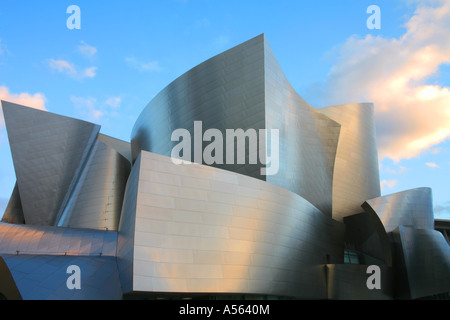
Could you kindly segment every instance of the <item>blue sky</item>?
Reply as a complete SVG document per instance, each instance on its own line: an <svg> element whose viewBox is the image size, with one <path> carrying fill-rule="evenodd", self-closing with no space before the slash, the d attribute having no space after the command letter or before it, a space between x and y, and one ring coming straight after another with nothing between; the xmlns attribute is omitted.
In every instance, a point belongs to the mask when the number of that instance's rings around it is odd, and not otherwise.
<svg viewBox="0 0 450 320"><path fill-rule="evenodd" d="M0 99L24 101L51 112L93 122L102 125L101 132L128 141L134 122L144 107L159 91L186 71L209 58L260 34L265 34L287 77L299 94L316 108L343 103L372 101L375 105L380 159L380 177L383 195L418 187L432 187L436 218L450 218L450 65L450 3L443 1L383 0L299 1L230 0L226 1L185 0L149 1L62 1L0 0ZM4 210L15 182L15 176L5 126L0 120L0 216ZM81 30L69 30L65 22L71 15L65 12L72 3L81 9ZM379 6L381 13L381 29L368 29L366 23L370 15L366 11L371 4Z"/></svg>

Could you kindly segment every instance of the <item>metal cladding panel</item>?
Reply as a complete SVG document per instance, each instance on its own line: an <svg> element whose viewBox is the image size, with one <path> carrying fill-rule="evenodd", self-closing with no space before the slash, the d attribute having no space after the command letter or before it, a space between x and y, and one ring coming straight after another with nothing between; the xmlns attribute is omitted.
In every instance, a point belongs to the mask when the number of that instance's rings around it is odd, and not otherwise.
<svg viewBox="0 0 450 320"><path fill-rule="evenodd" d="M22 206L18 186L16 181L16 183L6 209L2 218L1 222L19 224L24 224L25 222L23 214Z"/></svg>
<svg viewBox="0 0 450 320"><path fill-rule="evenodd" d="M122 299L122 295L116 261L116 257L92 257L41 255L2 255L0 256L5 262L13 278L22 299L27 300L117 300ZM74 289L69 289L66 282L71 274L67 272L69 266L74 265L80 267L80 276L81 286L80 290Z"/></svg>
<svg viewBox="0 0 450 320"><path fill-rule="evenodd" d="M132 162L131 147L131 143L114 138L104 134L99 133L97 137L97 139L114 149L124 157L131 163Z"/></svg>
<svg viewBox="0 0 450 320"><path fill-rule="evenodd" d="M117 248L118 265L121 283L124 294L132 292L133 288L133 262L135 237L136 217L136 213L138 194L141 156L138 156L133 166L127 182L119 225L118 231Z"/></svg>
<svg viewBox="0 0 450 320"><path fill-rule="evenodd" d="M226 129L241 129L245 131L250 128L255 130L264 129L264 36L261 35L214 57L193 68L172 82L158 94L145 108L135 123L131 136L133 158L135 159L141 150L153 152L163 155L170 156L173 148L180 142L171 140L172 132L180 128L188 130L191 136L192 152L190 161L200 163L199 159L194 159L194 149L200 145L202 150L211 142L202 142L203 131L200 135L200 140L195 145L194 121L202 121L202 131L212 128L219 130L226 139ZM222 165L214 162L213 166L241 173L261 179L266 178L260 175L261 162L250 164L247 160L245 164L232 163L225 164L225 158ZM223 141L224 159L227 141ZM248 143L246 157L248 157Z"/></svg>
<svg viewBox="0 0 450 320"><path fill-rule="evenodd" d="M266 181L280 186L298 194L310 202L323 212L331 216L332 208L332 195L334 163L340 132L340 124L324 115L304 101L292 87L286 78L269 44L265 41L264 51L265 67L265 101L266 129L279 129L279 172L274 175L268 175ZM273 153L268 145L269 154Z"/></svg>
<svg viewBox="0 0 450 320"><path fill-rule="evenodd" d="M139 292L224 293L259 294L306 298L327 298L327 292L324 263L343 263L343 248L344 226L324 214L303 198L285 189L260 180L232 172L198 164L188 164L176 165L167 157L143 151L140 158L139 184L135 217L133 264L133 290ZM122 219L134 218L123 214Z"/></svg>
<svg viewBox="0 0 450 320"><path fill-rule="evenodd" d="M116 251L117 233L112 231L106 231L83 229L76 229L45 226L19 225L0 223L0 254L34 254L92 256L98 255L107 256L116 256Z"/></svg>
<svg viewBox="0 0 450 320"><path fill-rule="evenodd" d="M83 161L86 157L95 139L100 127L94 124L7 102L2 101L3 111L14 164L24 217L27 224L40 225L54 225L60 210L71 187L73 180L81 169Z"/></svg>
<svg viewBox="0 0 450 320"><path fill-rule="evenodd" d="M385 229L378 216L372 212L365 212L345 217L344 217L343 221L346 227L346 234L345 239L347 248L351 248L358 252L366 254L380 261L390 267L393 265L393 255L391 246L388 235L385 230Z"/></svg>
<svg viewBox="0 0 450 320"><path fill-rule="evenodd" d="M416 188L372 199L365 201L362 207L367 211L375 212L380 218L387 232L391 232L399 226L401 225L427 229L434 229L434 218L432 200L432 192L430 188Z"/></svg>
<svg viewBox="0 0 450 320"><path fill-rule="evenodd" d="M368 265L344 264L337 264L333 265L327 265L327 267L329 294L328 298L332 300L392 300L394 296L393 279L393 275L392 268L382 265L378 266L380 269L380 289L369 289L367 286L367 281L370 274L367 273Z"/></svg>
<svg viewBox="0 0 450 320"><path fill-rule="evenodd" d="M128 176L130 169L130 162L112 148L100 141L96 141L92 151L76 184L75 188L59 221L57 226L76 228L87 228L103 230L117 230L122 206L123 197Z"/></svg>
<svg viewBox="0 0 450 320"><path fill-rule="evenodd" d="M374 198L380 196L380 187L378 157L375 129L374 112L373 104L369 103L355 103L328 107L319 109L319 111L341 124L341 128L334 169L333 184L333 218L341 222L343 217L361 212L361 206L365 200Z"/></svg>
<svg viewBox="0 0 450 320"><path fill-rule="evenodd" d="M266 167L266 154L258 149L257 153L263 153L254 165L249 160L254 155L247 145L245 164L224 164L213 163L212 166L268 181L299 194L327 214L331 216L333 170L336 150L339 137L340 125L319 112L306 103L293 89L285 77L263 34L206 61L185 73L162 90L146 107L137 120L132 132L132 151L135 159L141 149L170 157L172 149L179 143L170 141L174 129L183 128L190 132L193 149L195 140L194 121L202 121L202 130L217 129L226 137L226 129L255 129L280 130L280 141L279 168L278 174L265 176L261 174L261 168ZM202 142L200 137L202 152L209 142ZM266 142L265 148L271 153L271 145ZM192 151L191 162L198 162ZM224 147L224 159L226 156L226 147Z"/></svg>
<svg viewBox="0 0 450 320"><path fill-rule="evenodd" d="M444 293L450 293L450 247L441 233L435 230L427 229L418 229L404 226L400 226L395 232L400 238L401 251L403 255L405 269L408 283L405 287L409 287L409 298L414 299Z"/></svg>

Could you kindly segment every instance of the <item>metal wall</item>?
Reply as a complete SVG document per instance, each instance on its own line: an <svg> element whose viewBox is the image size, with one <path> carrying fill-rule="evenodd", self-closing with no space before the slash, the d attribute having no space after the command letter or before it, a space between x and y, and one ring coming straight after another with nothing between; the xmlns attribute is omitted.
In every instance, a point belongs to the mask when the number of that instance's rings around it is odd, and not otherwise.
<svg viewBox="0 0 450 320"><path fill-rule="evenodd" d="M397 297L403 299L415 299L450 292L450 247L441 233L435 230L427 229L420 229L404 226L399 226L393 233L395 247L398 257L398 265L396 281Z"/></svg>
<svg viewBox="0 0 450 320"><path fill-rule="evenodd" d="M13 159L24 217L27 224L40 225L54 225L57 221L61 209L66 201L66 197L73 185L73 181L80 171L100 128L98 125L3 101L2 106Z"/></svg>
<svg viewBox="0 0 450 320"><path fill-rule="evenodd" d="M194 147L194 121L203 121L203 131L212 128L220 130L225 138L225 129L263 129L265 125L264 102L264 45L263 36L259 36L207 60L182 75L157 94L153 100L147 105L138 118L132 130L131 138L133 158L137 157L141 149L170 157L173 147L179 143L170 141L172 133L175 129L184 128L190 132L192 139L192 151ZM233 164L214 164L214 166L241 173L261 179L266 178L260 175L261 164L238 164ZM196 161L193 150L191 161ZM202 146L206 146L210 142L205 142Z"/></svg>
<svg viewBox="0 0 450 320"><path fill-rule="evenodd" d="M371 289L367 286L367 282L373 273L373 271L368 272L369 265L343 264L337 264L333 265L327 265L328 283L328 298L331 300L390 300L394 298L393 277L392 268L383 265L378 266L380 271L379 277L380 285L379 289L375 288Z"/></svg>
<svg viewBox="0 0 450 320"><path fill-rule="evenodd" d="M341 124L339 140L334 168L333 183L333 218L341 222L343 217L361 212L361 206L365 200L374 198L380 196L380 186L378 156L376 140L374 112L373 104L369 103L353 103L322 108L318 109L319 111Z"/></svg>
<svg viewBox="0 0 450 320"><path fill-rule="evenodd" d="M134 164L130 173L126 187L118 230L117 251L117 260L122 288L124 293L128 293L133 291L133 272L134 246L135 238L136 216L138 193L140 170L140 166L141 156L139 155Z"/></svg>
<svg viewBox="0 0 450 320"><path fill-rule="evenodd" d="M77 182L74 190L57 225L62 227L83 228L89 228L103 230L117 230L121 212L123 199L126 183L130 169L130 162L114 149L102 142L97 140L92 150L81 174Z"/></svg>
<svg viewBox="0 0 450 320"><path fill-rule="evenodd" d="M372 199L366 200L362 206L366 211L371 211L379 216L387 232L391 232L401 225L408 226L412 226L418 228L434 229L434 217L432 201L432 192L430 188L416 188Z"/></svg>
<svg viewBox="0 0 450 320"><path fill-rule="evenodd" d="M306 199L323 212L331 216L332 208L332 193L334 164L340 129L340 124L332 120L312 107L298 95L286 78L270 46L264 36L265 107L266 129L280 129L279 158L279 174L267 176L266 181L276 184L298 194ZM268 146L269 154L271 153L270 146Z"/></svg>
<svg viewBox="0 0 450 320"><path fill-rule="evenodd" d="M3 259L8 268L21 297L12 295L6 298L14 299L33 300L118 300L122 299L122 295L116 261L116 257L106 256L98 256L94 257L78 256L42 255L0 255L0 273L1 271L1 259ZM67 279L72 275L67 273L68 267L73 265L78 266L80 271L80 290L69 289L67 285Z"/></svg>
<svg viewBox="0 0 450 320"><path fill-rule="evenodd" d="M25 255L30 254L56 255L95 256L116 256L117 232L85 229L63 228L48 226L19 225L0 223L0 254L21 254Z"/></svg>
<svg viewBox="0 0 450 320"><path fill-rule="evenodd" d="M327 297L326 277L323 268L323 263L343 263L343 246L344 226L321 212L303 198L285 189L257 179L204 165L194 164L176 165L167 157L143 151L138 163L139 179L132 173L127 188L126 202L122 216L123 223L119 230L119 260L132 261L133 278L132 289L139 292L234 293L271 295L323 299ZM120 274L128 272L129 268L122 268ZM123 288L130 288L129 284L123 284ZM130 279L126 273L123 279Z"/></svg>
<svg viewBox="0 0 450 320"><path fill-rule="evenodd" d="M164 155L170 156L172 149L178 142L171 142L172 131L179 128L186 128L194 141L194 121L202 120L204 131L210 128L219 129L225 138L225 129L256 129L279 130L279 170L277 174L265 176L261 174L260 169L265 167L266 157L264 152L263 163L249 164L249 147L246 151L246 164L213 164L213 166L271 182L299 194L325 213L331 215L332 199L332 187L334 160L339 136L340 125L307 104L295 91L285 77L264 35L260 35L206 61L185 73L162 90L146 107L137 120L132 132L132 145L133 157L136 158L140 150L144 150ZM269 155L274 154L269 143L266 147ZM192 153L191 161L196 161ZM227 153L224 146L224 158ZM205 141L203 147L210 143Z"/></svg>

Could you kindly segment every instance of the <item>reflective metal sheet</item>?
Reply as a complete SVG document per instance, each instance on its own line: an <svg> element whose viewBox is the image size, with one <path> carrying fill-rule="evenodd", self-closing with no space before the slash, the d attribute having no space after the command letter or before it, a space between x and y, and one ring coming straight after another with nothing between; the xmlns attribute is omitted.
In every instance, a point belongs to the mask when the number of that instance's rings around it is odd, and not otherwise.
<svg viewBox="0 0 450 320"><path fill-rule="evenodd" d="M91 123L58 115L8 102L2 100L2 107L13 159L24 217L27 224L40 225L54 225L60 210L64 204L65 198L75 178L79 172L91 146L94 142L100 127Z"/></svg>
<svg viewBox="0 0 450 320"><path fill-rule="evenodd" d="M134 125L131 138L133 156L135 159L142 149L170 157L172 149L178 142L171 142L172 131L179 128L187 129L194 138L194 121L202 121L203 132L211 128L220 130L225 138L226 129L255 129L280 130L279 170L277 174L265 176L261 174L260 169L265 167L266 157L264 152L263 163L250 164L249 159L252 154L247 146L245 164L212 164L213 166L268 181L299 194L325 213L331 215L333 167L339 135L340 125L307 104L293 89L285 77L264 35L262 34L214 57L191 69L164 88L144 109ZM271 145L266 142L266 148L271 155ZM202 150L207 146L208 142L203 142ZM197 161L193 152L191 161ZM224 147L224 159L226 156L226 147ZM194 145L194 139L190 142Z"/></svg>
<svg viewBox="0 0 450 320"><path fill-rule="evenodd" d="M418 228L434 229L434 218L432 200L432 192L430 188L416 188L372 199L366 200L362 206L366 211L371 211L377 214L382 222L387 232L391 232L400 225L411 226Z"/></svg>
<svg viewBox="0 0 450 320"><path fill-rule="evenodd" d="M120 154L114 149L100 141L96 141L83 170L77 182L73 192L61 217L57 225L62 227L83 228L88 228L102 230L117 230L119 221L125 187L130 168L130 163Z"/></svg>
<svg viewBox="0 0 450 320"><path fill-rule="evenodd" d="M160 292L224 292L263 294L307 298L327 298L325 275L321 266L328 261L343 262L343 244L344 226L328 217L303 198L287 190L263 181L235 173L199 164L176 165L167 157L143 151L133 169L127 188L126 204L122 213L119 235L118 259L124 263L120 271L129 282L122 285L125 293L133 291ZM168 179L168 183L153 180L159 176L181 175L186 184L175 185ZM209 184L199 184L195 187L191 181L206 180ZM225 195L220 201L215 201L218 190ZM130 270L134 270L130 279Z"/></svg>
<svg viewBox="0 0 450 320"><path fill-rule="evenodd" d="M404 226L400 226L394 232L396 249L399 254L398 259L401 259L398 264L399 266L397 272L399 275L396 280L399 298L415 299L432 295L450 292L450 247L441 233L435 230L427 229L420 229Z"/></svg>
<svg viewBox="0 0 450 320"><path fill-rule="evenodd" d="M42 255L7 255L1 254L0 259L4 260L23 300L115 300L122 299L122 295L116 261L115 257L54 256ZM78 290L68 288L66 283L69 276L67 270L70 265L77 265L80 269L80 274L81 288Z"/></svg>
<svg viewBox="0 0 450 320"><path fill-rule="evenodd" d="M339 140L334 168L333 183L333 218L341 222L343 217L361 212L361 206L365 200L374 198L380 196L380 186L378 156L376 138L374 112L373 104L369 103L353 103L317 109L322 113L341 124Z"/></svg>
<svg viewBox="0 0 450 320"><path fill-rule="evenodd" d="M19 225L0 223L0 254L31 254L80 255L91 256L95 255L110 256L115 256L116 252L117 232L85 229L80 229L64 228L49 226Z"/></svg>

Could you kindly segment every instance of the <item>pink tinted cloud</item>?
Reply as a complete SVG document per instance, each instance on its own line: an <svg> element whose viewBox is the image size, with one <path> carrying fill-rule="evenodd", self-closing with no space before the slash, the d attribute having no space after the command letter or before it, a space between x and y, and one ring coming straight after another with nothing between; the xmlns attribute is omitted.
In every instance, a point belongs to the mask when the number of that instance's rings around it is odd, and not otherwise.
<svg viewBox="0 0 450 320"><path fill-rule="evenodd" d="M5 86L0 86L0 100L11 102L23 105L37 109L47 111L45 107L45 102L46 100L44 95L40 93L31 94L24 92L16 94L14 93L10 93L9 89ZM0 119L0 127L4 126L3 112L1 112Z"/></svg>
<svg viewBox="0 0 450 320"><path fill-rule="evenodd" d="M437 6L430 7L424 6L418 7L414 14L405 25L406 31L400 38L391 38L375 37L370 34L363 38L351 37L339 49L339 56L329 75L327 86L333 104L364 101L372 101L375 105L378 144L380 159L390 158L396 161L407 158L412 158L450 138L450 88L432 80L439 76L439 67L450 63L450 2L446 1Z"/></svg>

